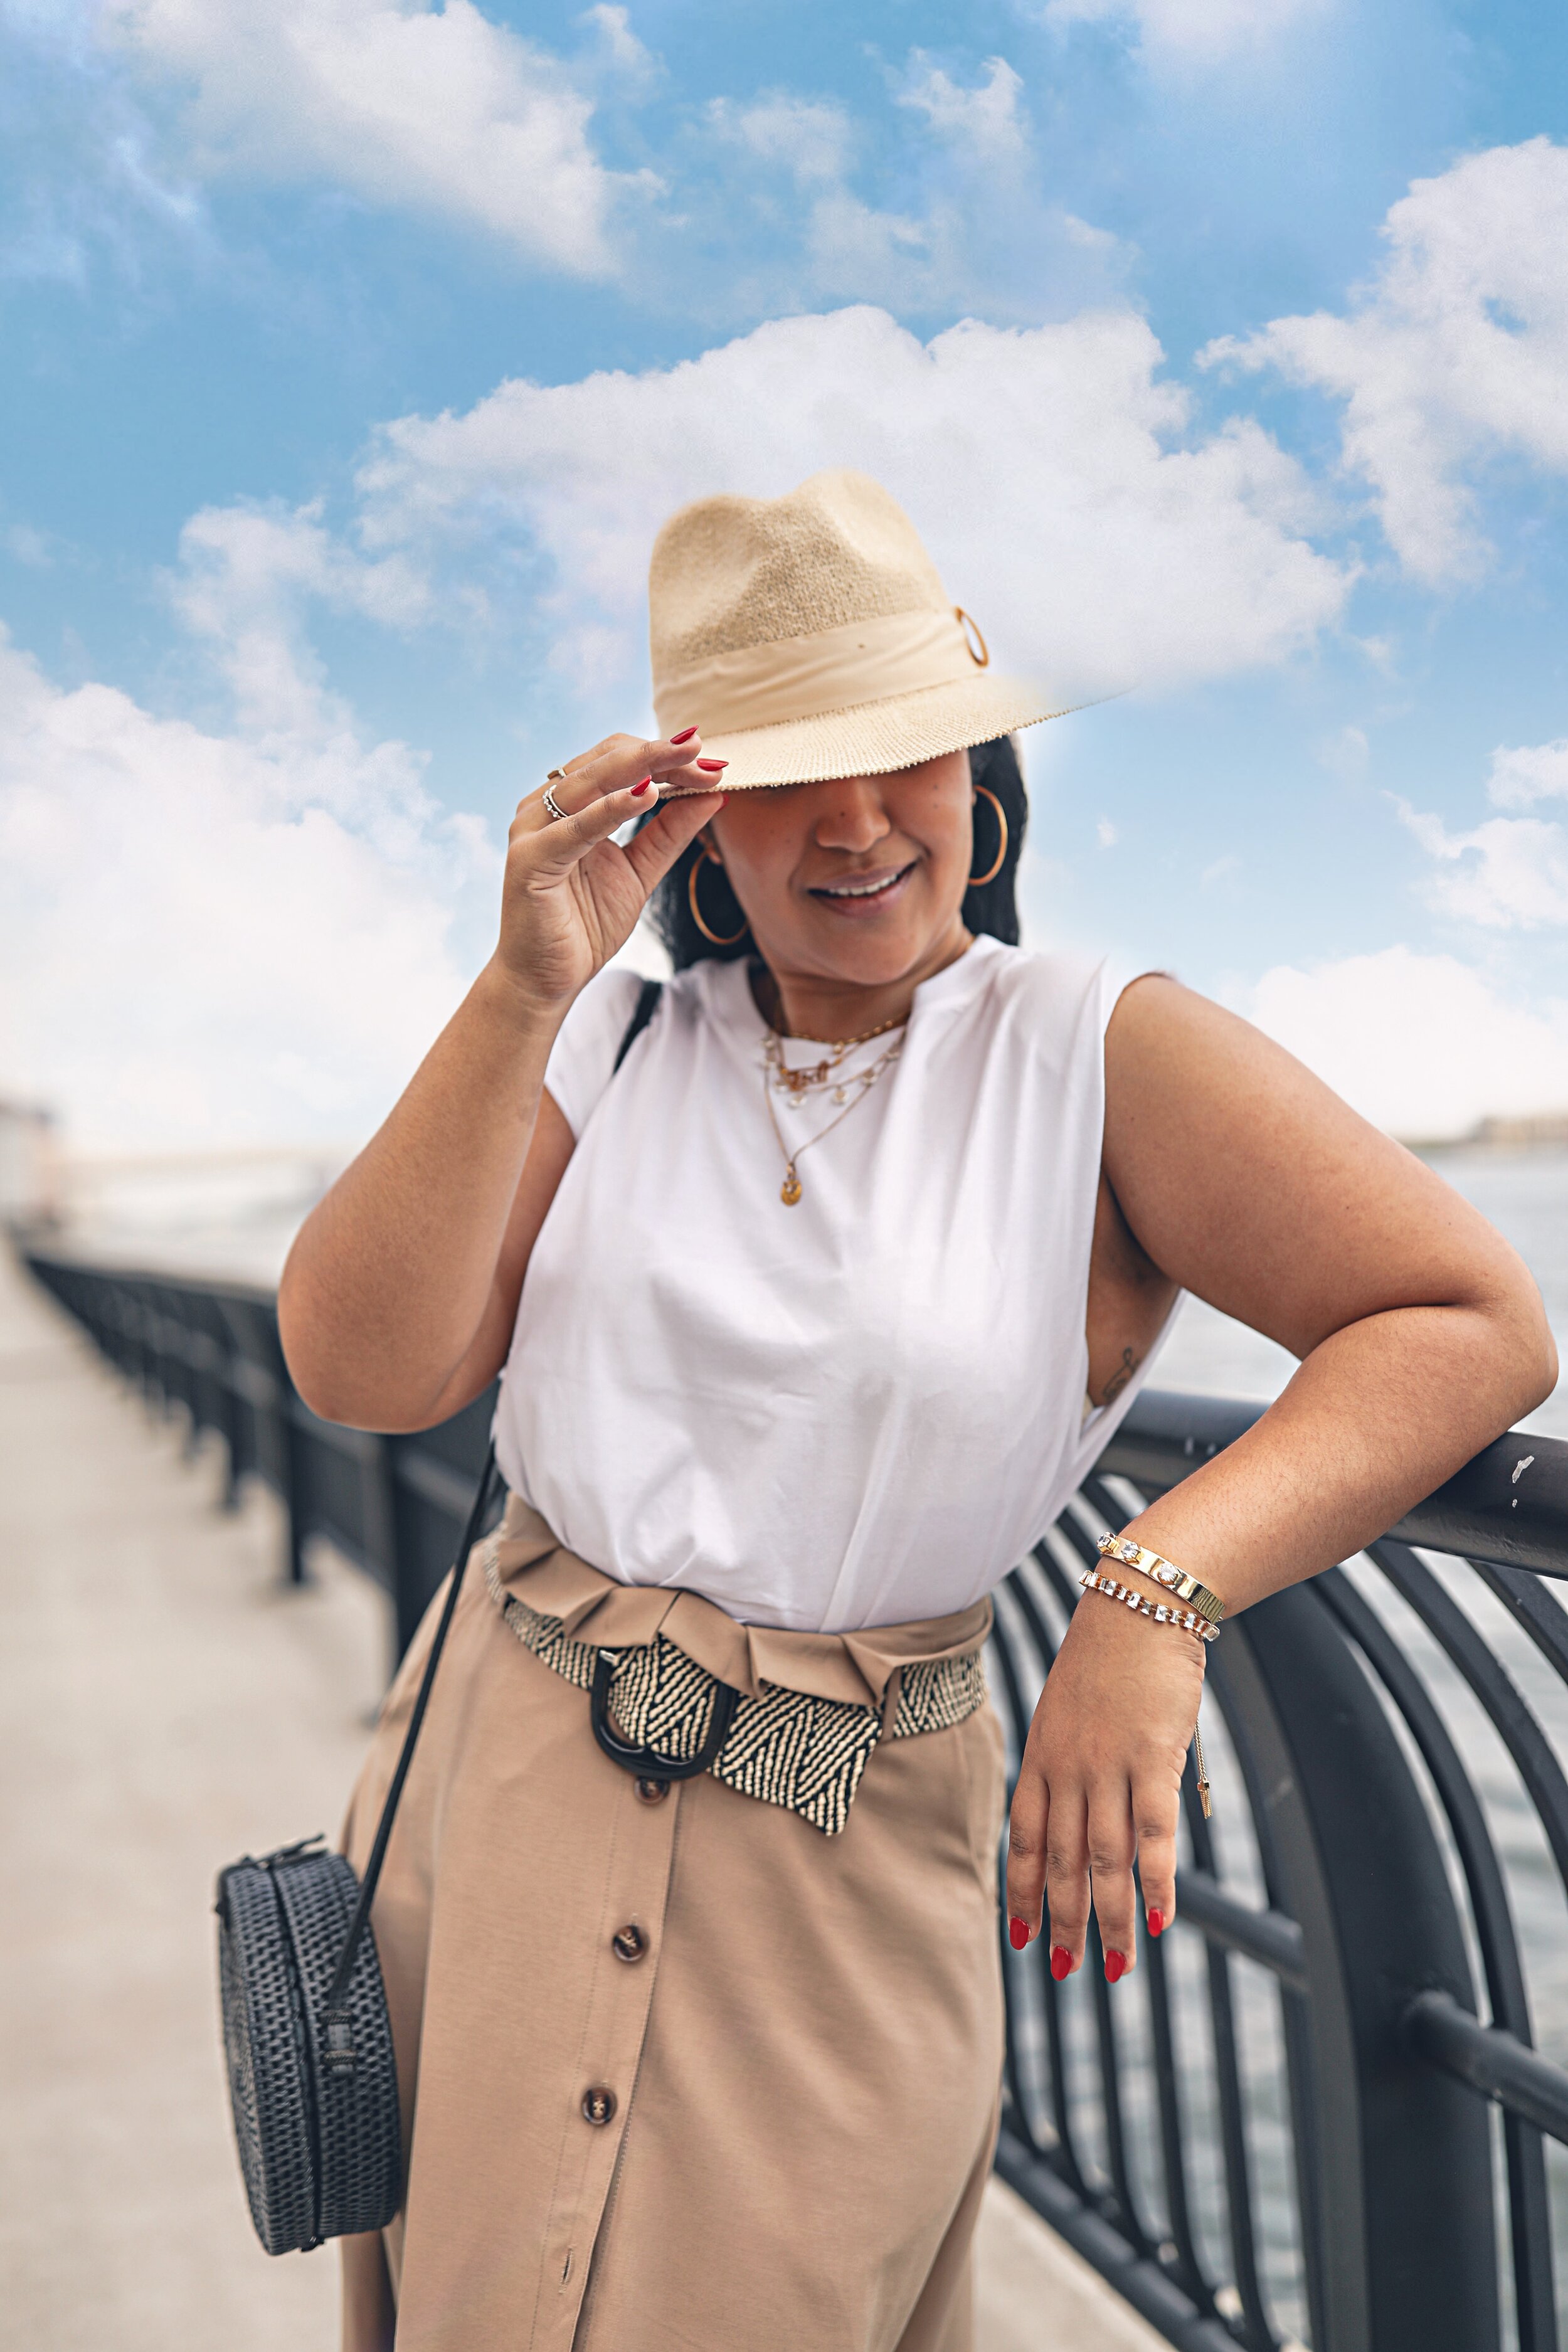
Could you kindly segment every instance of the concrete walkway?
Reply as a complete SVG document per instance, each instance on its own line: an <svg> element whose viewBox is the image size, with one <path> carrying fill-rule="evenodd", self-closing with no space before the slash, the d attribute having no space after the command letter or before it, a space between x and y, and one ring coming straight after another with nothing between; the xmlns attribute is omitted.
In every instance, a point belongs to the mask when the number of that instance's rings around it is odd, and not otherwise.
<svg viewBox="0 0 1568 2352"><path fill-rule="evenodd" d="M386 1622L377 1593L328 1554L305 1592L279 1587L278 1514L259 1493L233 1518L216 1510L216 1462L185 1462L174 1427L152 1423L54 1307L28 1286L0 1251L0 1883L5 1889L0 1977L0 2347L39 2352L323 2352L335 2344L335 2265L330 2252L268 2261L252 2237L230 2141L216 2023L210 1906L214 1871L226 1861L336 1823L386 1668ZM1160 2340L1006 2190L994 2183L982 2229L979 2352L1157 2352Z"/></svg>

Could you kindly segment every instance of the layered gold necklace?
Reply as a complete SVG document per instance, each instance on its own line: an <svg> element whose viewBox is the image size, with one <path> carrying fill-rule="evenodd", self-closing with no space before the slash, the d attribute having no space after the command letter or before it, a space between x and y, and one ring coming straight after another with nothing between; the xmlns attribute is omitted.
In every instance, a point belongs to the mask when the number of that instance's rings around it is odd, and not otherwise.
<svg viewBox="0 0 1568 2352"><path fill-rule="evenodd" d="M784 1035L770 1024L763 1042L764 1099L773 1130L785 1166L779 1196L785 1206L797 1205L803 1195L797 1167L799 1157L835 1129L900 1056L905 1038L900 1034L862 1069L846 1073L842 1066L850 1051L906 1026L907 1016L899 1016L860 1034L834 1044L819 1062L793 1069L783 1060ZM773 1102L775 1091L792 1108L800 1109L814 1093L828 1092L838 1110L826 1126L791 1149L781 1131Z"/></svg>

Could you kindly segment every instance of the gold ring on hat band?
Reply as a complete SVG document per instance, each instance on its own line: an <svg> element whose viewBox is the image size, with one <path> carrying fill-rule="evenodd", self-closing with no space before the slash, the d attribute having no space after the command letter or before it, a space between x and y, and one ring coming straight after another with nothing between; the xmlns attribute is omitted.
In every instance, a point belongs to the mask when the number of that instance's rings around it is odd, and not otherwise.
<svg viewBox="0 0 1568 2352"><path fill-rule="evenodd" d="M547 782L543 794L543 804L548 819L552 822L564 820L570 814L556 802L552 786ZM559 775L561 772L557 771L553 774Z"/></svg>

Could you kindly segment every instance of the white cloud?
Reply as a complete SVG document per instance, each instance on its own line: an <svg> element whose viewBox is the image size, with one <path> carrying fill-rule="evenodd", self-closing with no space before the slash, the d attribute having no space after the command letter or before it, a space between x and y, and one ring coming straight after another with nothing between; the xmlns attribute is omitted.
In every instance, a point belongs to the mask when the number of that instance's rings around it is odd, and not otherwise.
<svg viewBox="0 0 1568 2352"><path fill-rule="evenodd" d="M1395 802L1401 817L1438 866L1422 887L1427 901L1440 913L1490 928L1537 928L1568 921L1568 835L1561 825L1536 818L1490 818L1467 832L1450 833L1439 816L1417 812L1401 799Z"/></svg>
<svg viewBox="0 0 1568 2352"><path fill-rule="evenodd" d="M1043 19L1054 28L1064 29L1078 22L1123 24L1134 33L1141 49L1156 61L1209 65L1263 44L1292 23L1321 13L1327 0L1047 0Z"/></svg>
<svg viewBox="0 0 1568 2352"><path fill-rule="evenodd" d="M181 568L169 583L172 600L184 625L205 646L233 693L241 728L264 743L275 738L290 739L295 753L305 740L352 734L350 714L326 689L301 626L301 605L308 597L338 611L356 611L389 627L405 627L426 615L428 588L421 574L398 552L367 563L323 528L319 502L295 509L258 503L201 510L183 528L180 543ZM344 774L359 770L357 757L344 766Z"/></svg>
<svg viewBox="0 0 1568 2352"><path fill-rule="evenodd" d="M773 92L744 107L724 99L713 100L708 110L708 121L719 134L744 147L752 156L765 163L782 165L801 184L840 181L848 167L854 133L847 112L837 103L801 98L787 92Z"/></svg>
<svg viewBox="0 0 1568 2352"><path fill-rule="evenodd" d="M54 562L54 536L26 523L19 523L8 527L4 532L4 542L7 551L16 561L33 568L48 569Z"/></svg>
<svg viewBox="0 0 1568 2352"><path fill-rule="evenodd" d="M265 1139L354 1140L383 1114L460 993L462 980L448 937L455 906L471 882L492 887L499 862L474 820L444 816L423 791L417 760L400 743L362 747L332 706L326 729L263 745L155 716L105 684L62 691L0 635L0 1088L50 1101L63 1111L72 1144L212 1144Z"/></svg>
<svg viewBox="0 0 1568 2352"><path fill-rule="evenodd" d="M1568 797L1568 737L1533 747L1499 747L1493 753L1487 793L1494 805L1506 808L1530 807L1544 798Z"/></svg>
<svg viewBox="0 0 1568 2352"><path fill-rule="evenodd" d="M987 60L975 85L965 87L918 48L889 84L895 105L921 118L921 135L900 142L895 175L900 208L868 200L855 182L864 146L863 129L838 101L773 89L745 104L723 98L710 103L705 119L720 142L745 152L744 175L723 178L723 203L731 218L759 225L770 242L782 230L785 250L758 269L754 254L739 266L736 281L755 296L747 307L787 313L829 299L868 299L899 310L954 315L982 308L997 317L1039 317L1104 298L1124 281L1128 259L1118 240L1045 200L1033 158L1019 77L1001 57ZM794 184L795 200L782 199L770 176L783 172Z"/></svg>
<svg viewBox="0 0 1568 2352"><path fill-rule="evenodd" d="M1559 823L1532 816L1488 818L1468 831L1451 832L1439 815L1416 811L1408 802L1394 796L1400 817L1436 864L1421 887L1428 902L1440 913L1490 928L1532 929L1568 922L1568 831ZM1499 747L1492 754L1487 795L1495 807L1528 810L1545 798L1568 797L1568 739L1534 746Z"/></svg>
<svg viewBox="0 0 1568 2352"><path fill-rule="evenodd" d="M1163 353L1144 321L1125 311L1088 312L1062 324L1016 331L968 320L923 344L882 311L865 308L773 321L690 362L637 376L611 373L553 387L509 381L465 415L405 418L386 427L361 480L365 543L432 560L449 540L470 565L488 544L500 569L526 552L561 668L592 668L601 705L617 696L628 715L646 702L645 570L656 529L684 500L722 490L774 496L826 465L857 465L888 484L926 534L952 597L978 614L997 657L1067 694L1184 684L1286 660L1338 619L1352 576L1307 542L1316 509L1303 473L1254 422L1237 422L1209 437L1190 436L1187 394L1159 373Z"/></svg>
<svg viewBox="0 0 1568 2352"><path fill-rule="evenodd" d="M1333 772L1347 778L1359 774L1365 769L1369 755L1369 741L1364 730L1352 724L1347 724L1320 743L1317 755L1321 764Z"/></svg>
<svg viewBox="0 0 1568 2352"><path fill-rule="evenodd" d="M631 82L647 82L657 71L656 60L630 27L629 10L624 5L596 5L586 10L581 21L595 28L606 58L622 76Z"/></svg>
<svg viewBox="0 0 1568 2352"><path fill-rule="evenodd" d="M1551 472L1568 472L1568 149L1542 137L1468 156L1439 177L1415 181L1384 224L1387 252L1380 274L1346 313L1281 318L1250 338L1220 340L1201 355L1204 362L1277 369L1291 382L1321 388L1344 404L1343 462L1373 485L1386 537L1405 568L1429 583L1475 570L1484 556L1469 473L1500 453L1519 456Z"/></svg>
<svg viewBox="0 0 1568 2352"><path fill-rule="evenodd" d="M267 0L267 5L237 6L232 0L105 0L102 21L151 72L180 79L192 89L191 128L202 170L233 169L271 179L318 176L400 211L429 211L488 231L530 258L572 273L603 277L612 268L610 213L621 182L600 164L587 138L593 102L559 59L489 19L468 0L447 0L439 10L402 0ZM591 12L602 41L622 66L637 46L618 8Z"/></svg>
<svg viewBox="0 0 1568 2352"><path fill-rule="evenodd" d="M899 94L899 102L923 114L931 129L946 141L958 142L989 161L1021 157L1026 139L1018 102L1024 87L1021 78L1005 59L997 56L985 61L983 81L972 89L957 84L921 51L911 52L908 79Z"/></svg>
<svg viewBox="0 0 1568 2352"><path fill-rule="evenodd" d="M1568 1108L1568 1003L1556 999L1532 1007L1508 1002L1477 971L1447 954L1423 954L1401 945L1305 970L1287 965L1268 970L1238 1009L1304 1062L1364 1116L1391 1132L1411 1138L1444 1138L1468 1133L1482 1117L1520 1115Z"/></svg>

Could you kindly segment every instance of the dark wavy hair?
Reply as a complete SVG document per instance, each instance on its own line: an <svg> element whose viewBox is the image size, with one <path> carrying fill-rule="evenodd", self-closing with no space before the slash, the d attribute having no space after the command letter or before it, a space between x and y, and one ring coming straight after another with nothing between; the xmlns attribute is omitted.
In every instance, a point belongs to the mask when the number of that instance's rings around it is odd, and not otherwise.
<svg viewBox="0 0 1568 2352"><path fill-rule="evenodd" d="M1003 736L973 749L969 753L972 781L994 794L1005 815L1008 839L1005 856L994 877L982 886L970 886L962 903L962 919L970 933L989 935L1010 946L1019 942L1016 887L1017 869L1027 822L1027 801L1016 751L1011 738ZM718 947L700 931L691 914L688 889L692 867L703 854L700 842L692 842L656 890L650 907L650 918L678 971L704 960L731 961L756 955L756 946L725 873L711 866L700 885L704 915L713 929L724 934L740 929L740 938ZM989 804L982 800L974 810L975 864L983 873L995 858L996 820Z"/></svg>

